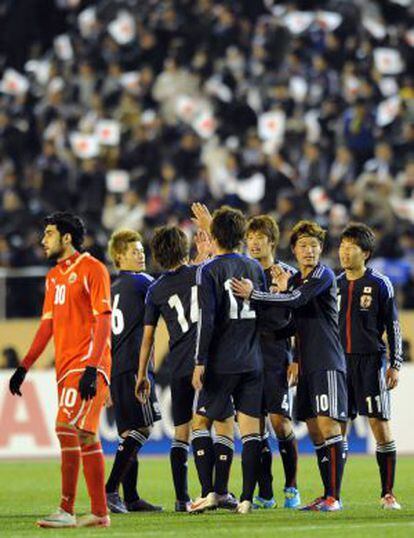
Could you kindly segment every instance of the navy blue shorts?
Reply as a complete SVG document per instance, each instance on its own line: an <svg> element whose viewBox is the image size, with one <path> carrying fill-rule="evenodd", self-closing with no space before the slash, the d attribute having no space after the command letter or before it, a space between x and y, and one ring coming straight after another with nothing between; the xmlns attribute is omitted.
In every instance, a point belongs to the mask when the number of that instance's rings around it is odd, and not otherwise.
<svg viewBox="0 0 414 538"><path fill-rule="evenodd" d="M353 420L357 414L388 421L391 417L390 406L390 393L386 386L385 374L387 367L387 360L386 356L381 354L365 355L346 355L347 363L347 374L349 415Z"/></svg>
<svg viewBox="0 0 414 538"><path fill-rule="evenodd" d="M212 372L208 372L205 377L203 387L198 396L195 407L197 414L205 416L211 420L224 420L232 416L238 411L250 416L259 418L262 414L262 400L261 396L263 392L263 371L252 371L238 374L220 374Z"/></svg>
<svg viewBox="0 0 414 538"><path fill-rule="evenodd" d="M281 415L290 419L292 415L292 400L287 378L287 371L284 367L280 369L265 369L264 374L264 383L262 409L263 414L276 414Z"/></svg>
<svg viewBox="0 0 414 538"><path fill-rule="evenodd" d="M155 384L153 379L150 375L151 385L151 390L150 397L145 404L141 404L135 396L136 374L133 372L126 372L111 379L111 384L110 388L112 401L114 406L115 418L119 435L123 434L129 430L135 430L146 427L150 427L157 421L161 420L161 416L159 404L155 392Z"/></svg>
<svg viewBox="0 0 414 538"><path fill-rule="evenodd" d="M195 391L192 385L192 375L176 378L171 379L171 393L172 415L174 426L179 426L187 423L192 419Z"/></svg>
<svg viewBox="0 0 414 538"><path fill-rule="evenodd" d="M297 420L302 421L319 416L327 416L339 421L346 421L348 418L348 404L346 374L338 370L321 370L305 374L299 375L297 390L296 407L296 415Z"/></svg>

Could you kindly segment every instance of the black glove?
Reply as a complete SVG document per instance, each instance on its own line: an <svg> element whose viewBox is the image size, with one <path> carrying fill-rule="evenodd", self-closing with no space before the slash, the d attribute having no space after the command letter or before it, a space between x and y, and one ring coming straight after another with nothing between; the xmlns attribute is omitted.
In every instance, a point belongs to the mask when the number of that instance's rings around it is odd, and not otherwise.
<svg viewBox="0 0 414 538"><path fill-rule="evenodd" d="M22 394L20 390L20 388L24 380L27 373L27 369L22 366L19 366L15 371L11 377L9 383L9 389L11 393L11 394L16 395L22 396Z"/></svg>
<svg viewBox="0 0 414 538"><path fill-rule="evenodd" d="M97 369L94 367L87 366L79 382L79 387L78 387L80 395L82 400L88 400L93 398L96 394L97 373Z"/></svg>

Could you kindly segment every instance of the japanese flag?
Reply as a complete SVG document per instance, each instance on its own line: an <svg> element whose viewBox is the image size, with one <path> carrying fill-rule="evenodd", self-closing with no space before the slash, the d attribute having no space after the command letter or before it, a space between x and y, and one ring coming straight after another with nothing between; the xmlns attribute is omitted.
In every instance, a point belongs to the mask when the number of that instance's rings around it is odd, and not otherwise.
<svg viewBox="0 0 414 538"><path fill-rule="evenodd" d="M130 13L126 11L120 11L117 16L108 26L108 31L113 38L117 43L121 45L125 45L131 42L134 38L136 34L135 22L134 19Z"/></svg>
<svg viewBox="0 0 414 538"><path fill-rule="evenodd" d="M341 24L343 19L342 15L338 13L329 11L317 11L317 21L319 25L323 30L331 32L338 28Z"/></svg>
<svg viewBox="0 0 414 538"><path fill-rule="evenodd" d="M101 145L114 146L118 146L120 141L120 133L121 135L120 123L114 120L103 119L98 121L95 129L95 133Z"/></svg>
<svg viewBox="0 0 414 538"><path fill-rule="evenodd" d="M368 16L363 18L362 23L365 28L375 39L380 40L384 39L387 35L387 31L385 25L377 19Z"/></svg>
<svg viewBox="0 0 414 538"><path fill-rule="evenodd" d="M404 69L404 63L398 50L390 48L381 47L374 50L374 61L376 69L382 74L394 75L401 73Z"/></svg>
<svg viewBox="0 0 414 538"><path fill-rule="evenodd" d="M297 102L303 102L307 94L308 85L304 77L298 76L292 76L289 81L289 91L293 99Z"/></svg>
<svg viewBox="0 0 414 538"><path fill-rule="evenodd" d="M397 95L387 99L383 101L378 105L376 118L376 122L379 127L387 126L393 122L397 116L399 112L400 108L400 99Z"/></svg>
<svg viewBox="0 0 414 538"><path fill-rule="evenodd" d="M42 85L46 85L49 80L50 70L50 61L46 60L29 60L25 65L25 71L28 73L33 73L37 82Z"/></svg>
<svg viewBox="0 0 414 538"><path fill-rule="evenodd" d="M123 170L112 170L107 172L106 177L106 186L108 191L114 193L123 193L129 190L130 180L130 175L127 171Z"/></svg>
<svg viewBox="0 0 414 538"><path fill-rule="evenodd" d="M181 95L176 98L175 107L176 113L179 119L185 122L191 123L199 109L199 100L193 97L186 95Z"/></svg>
<svg viewBox="0 0 414 538"><path fill-rule="evenodd" d="M70 61L74 59L74 54L70 38L66 33L62 35L58 36L54 39L54 49L57 56L60 60L65 61Z"/></svg>
<svg viewBox="0 0 414 538"><path fill-rule="evenodd" d="M297 35L302 33L306 31L315 20L315 16L312 12L298 11L292 11L285 15L283 18L286 26L293 34Z"/></svg>
<svg viewBox="0 0 414 538"><path fill-rule="evenodd" d="M196 116L192 123L192 127L201 138L206 139L210 138L214 134L216 127L216 121L211 111L209 110L204 110Z"/></svg>
<svg viewBox="0 0 414 538"><path fill-rule="evenodd" d="M236 186L236 193L240 199L247 203L256 203L260 201L264 197L265 191L265 177L260 173L254 173L250 178L237 181Z"/></svg>
<svg viewBox="0 0 414 538"><path fill-rule="evenodd" d="M0 83L0 91L7 94L12 95L18 96L23 95L28 91L29 87L29 82L27 78L12 68L8 68L4 71L3 78Z"/></svg>
<svg viewBox="0 0 414 538"><path fill-rule="evenodd" d="M73 153L80 159L88 159L93 158L99 155L99 141L97 136L93 135L88 135L78 132L74 132L70 134L69 139Z"/></svg>
<svg viewBox="0 0 414 538"><path fill-rule="evenodd" d="M140 73L137 71L133 71L135 72L128 72L121 75L120 80L121 85L126 89L132 93L137 93L139 90Z"/></svg>
<svg viewBox="0 0 414 538"><path fill-rule="evenodd" d="M309 198L314 209L317 214L323 214L327 212L331 208L332 202L329 197L325 189L318 186L313 188L309 192Z"/></svg>
<svg viewBox="0 0 414 538"><path fill-rule="evenodd" d="M379 84L379 88L381 92L384 97L390 97L399 93L399 87L397 82L395 78L391 77L382 77L378 84Z"/></svg>
<svg viewBox="0 0 414 538"><path fill-rule="evenodd" d="M258 134L261 139L265 141L269 140L274 142L278 144L282 143L284 137L286 120L284 112L280 110L277 110L264 113L259 117L258 124Z"/></svg>
<svg viewBox="0 0 414 538"><path fill-rule="evenodd" d="M78 17L78 23L80 32L83 38L87 38L92 35L97 22L96 11L96 7L89 7L81 12Z"/></svg>

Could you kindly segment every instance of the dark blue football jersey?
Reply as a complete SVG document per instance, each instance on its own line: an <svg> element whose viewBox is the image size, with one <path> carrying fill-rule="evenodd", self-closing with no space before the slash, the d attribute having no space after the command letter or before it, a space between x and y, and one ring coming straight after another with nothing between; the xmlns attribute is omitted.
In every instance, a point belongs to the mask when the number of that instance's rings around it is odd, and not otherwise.
<svg viewBox="0 0 414 538"><path fill-rule="evenodd" d="M259 263L242 254L230 253L217 256L211 260L199 266L197 273L198 294L200 306L200 318L198 324L196 359L197 364L201 364L217 373L233 374L263 369L263 363L259 337L256 311L250 307L250 303L234 296L231 287L231 281L233 277L250 279L255 287L262 290L266 289L266 282L263 270Z"/></svg>
<svg viewBox="0 0 414 538"><path fill-rule="evenodd" d="M338 298L340 329L340 334L343 347L347 354L368 354L385 353L386 347L383 338L386 332L390 355L391 366L399 369L403 360L402 353L402 338L394 291L391 281L385 276L374 270L367 268L364 275L360 279L349 281L344 273L338 277Z"/></svg>
<svg viewBox="0 0 414 538"><path fill-rule="evenodd" d="M291 307L296 327L297 345L297 350L300 372L307 373L319 370L335 370L346 371L345 356L340 342L338 322L337 297L337 288L335 275L331 269L324 265L318 264L304 280L298 271L289 281L288 291L284 293L268 293L254 290L251 296L252 304L263 302L284 308Z"/></svg>
<svg viewBox="0 0 414 538"><path fill-rule="evenodd" d="M199 312L197 296L196 276L197 266L189 265L184 265L174 271L168 271L158 278L149 288L146 299L145 316L145 325L156 326L161 315L165 321L169 335L169 355L168 359L172 372L172 376L177 378L191 374L193 370L196 343L197 323Z"/></svg>
<svg viewBox="0 0 414 538"><path fill-rule="evenodd" d="M154 279L146 273L139 273L128 271L121 271L111 286L112 308L112 368L111 375L116 376L131 371L137 371L139 358L139 354L143 332L143 327L145 307L145 298L149 287Z"/></svg>

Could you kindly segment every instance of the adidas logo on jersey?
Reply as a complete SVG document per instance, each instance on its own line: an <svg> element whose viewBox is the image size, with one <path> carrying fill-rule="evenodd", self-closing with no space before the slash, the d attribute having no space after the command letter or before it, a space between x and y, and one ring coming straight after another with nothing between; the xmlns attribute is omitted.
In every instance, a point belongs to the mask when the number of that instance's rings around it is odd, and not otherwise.
<svg viewBox="0 0 414 538"><path fill-rule="evenodd" d="M321 463L325 463L330 461L329 460L326 456L322 458Z"/></svg>
<svg viewBox="0 0 414 538"><path fill-rule="evenodd" d="M204 406L200 408L197 410L200 412L206 412L206 408Z"/></svg>

